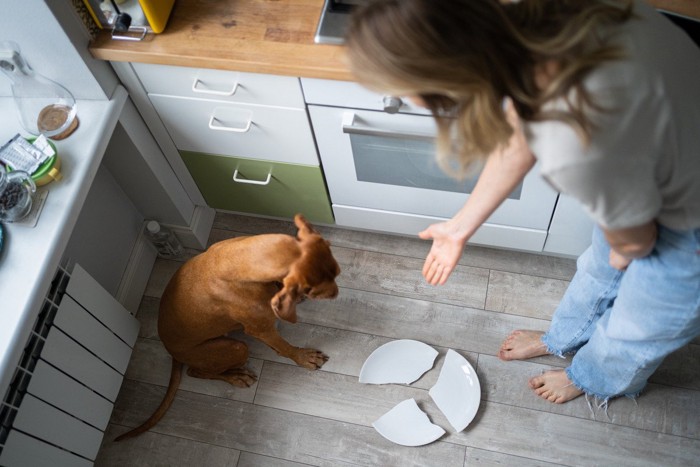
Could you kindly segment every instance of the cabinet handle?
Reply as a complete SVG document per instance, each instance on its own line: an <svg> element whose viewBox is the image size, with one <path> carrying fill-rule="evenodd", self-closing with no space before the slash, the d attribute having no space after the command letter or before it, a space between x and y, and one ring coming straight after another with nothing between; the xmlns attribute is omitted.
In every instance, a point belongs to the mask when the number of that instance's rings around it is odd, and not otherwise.
<svg viewBox="0 0 700 467"><path fill-rule="evenodd" d="M432 141L436 138L432 134L404 131L404 132L386 129L357 125L355 121L356 114L347 111L343 116L342 127L342 132L346 134L351 134L392 138L404 138L422 140L428 140Z"/></svg>
<svg viewBox="0 0 700 467"><path fill-rule="evenodd" d="M135 27L129 27L129 29L121 34L119 32L115 33L115 29L112 30L111 38L115 40L132 41L141 41L145 38L148 31L146 27ZM138 35L135 33L139 33Z"/></svg>
<svg viewBox="0 0 700 467"><path fill-rule="evenodd" d="M239 175L238 169L235 169L233 176L233 181L237 183L250 184L255 185L259 185L263 186L269 184L271 180L271 171L269 171L266 180L262 181L246 179L242 179L238 178L238 173Z"/></svg>
<svg viewBox="0 0 700 467"><path fill-rule="evenodd" d="M218 131L226 131L240 133L244 133L249 131L252 123L252 112L246 123L243 127L232 127L221 125L215 125L214 122L218 120L214 114L211 115L208 125L210 129Z"/></svg>
<svg viewBox="0 0 700 467"><path fill-rule="evenodd" d="M203 83L199 78L195 78L192 87L192 91L197 93L213 95L228 96L232 96L236 92L238 85L238 81L234 82L232 89L229 91L223 90L225 91L210 90L199 87L198 86L199 83Z"/></svg>

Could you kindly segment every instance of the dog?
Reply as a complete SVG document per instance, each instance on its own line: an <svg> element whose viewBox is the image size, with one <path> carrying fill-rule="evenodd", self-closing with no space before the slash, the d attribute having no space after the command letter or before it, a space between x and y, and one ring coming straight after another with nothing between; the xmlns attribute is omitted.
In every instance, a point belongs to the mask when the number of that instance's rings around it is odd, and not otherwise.
<svg viewBox="0 0 700 467"><path fill-rule="evenodd" d="M172 358L171 376L164 399L150 418L142 425L114 439L118 441L139 435L156 425L172 404L180 382L183 366L188 365L187 374L191 377L222 380L239 387L248 387L256 381L256 375L245 367L248 356L248 345L225 335L231 331L239 330L262 341L279 354L310 370L318 370L329 358L319 350L292 346L278 334L276 327L277 318L293 323L297 322L296 305L303 299L331 299L337 297L338 289L335 279L340 273L340 268L332 254L329 243L318 234L301 214L297 214L294 219L298 232L296 237L283 234L266 234L228 239L213 244L207 250L184 263L172 277L165 289L160 302L158 326L159 337Z"/></svg>

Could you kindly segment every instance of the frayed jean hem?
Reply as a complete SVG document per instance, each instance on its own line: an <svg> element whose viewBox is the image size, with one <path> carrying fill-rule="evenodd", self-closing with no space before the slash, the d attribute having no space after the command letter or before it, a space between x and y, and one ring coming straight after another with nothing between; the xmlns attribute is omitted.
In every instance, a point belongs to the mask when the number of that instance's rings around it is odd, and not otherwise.
<svg viewBox="0 0 700 467"><path fill-rule="evenodd" d="M549 354L556 356L560 358L566 358L566 356L575 353L573 352L562 352L557 349L553 348L547 341L547 338L548 334L546 333L541 336L541 341L545 346Z"/></svg>
<svg viewBox="0 0 700 467"><path fill-rule="evenodd" d="M571 384L579 390L583 392L586 401L592 416L595 420L597 410L603 409L607 418L610 419L608 412L610 401L620 397L625 397L635 401L641 394L642 390L631 393L608 395L599 394L588 390L577 382L569 367L564 370Z"/></svg>

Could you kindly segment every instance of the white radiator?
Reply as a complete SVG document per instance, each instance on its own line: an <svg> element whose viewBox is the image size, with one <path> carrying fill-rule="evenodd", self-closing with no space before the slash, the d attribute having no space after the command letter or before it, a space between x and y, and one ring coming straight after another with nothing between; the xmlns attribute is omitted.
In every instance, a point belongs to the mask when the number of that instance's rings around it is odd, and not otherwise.
<svg viewBox="0 0 700 467"><path fill-rule="evenodd" d="M70 276L63 268L59 268L27 343L10 385L0 407L0 465L9 467L74 466L92 466L97 454L128 364L140 327L140 323L76 263Z"/></svg>

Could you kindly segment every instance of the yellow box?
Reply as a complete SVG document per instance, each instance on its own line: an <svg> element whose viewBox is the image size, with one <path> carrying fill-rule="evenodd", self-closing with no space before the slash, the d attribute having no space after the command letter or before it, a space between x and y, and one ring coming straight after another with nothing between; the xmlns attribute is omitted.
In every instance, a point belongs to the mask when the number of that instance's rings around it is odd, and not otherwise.
<svg viewBox="0 0 700 467"><path fill-rule="evenodd" d="M97 26L103 29L113 29L114 23L114 18L118 11L130 15L132 19L131 27L146 27L149 32L160 33L164 31L172 9L174 4L175 0L116 0L117 8L115 9L111 1L89 0L82 0Z"/></svg>

